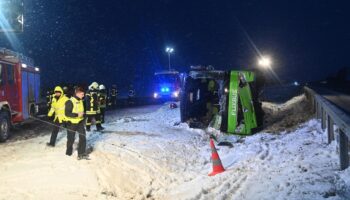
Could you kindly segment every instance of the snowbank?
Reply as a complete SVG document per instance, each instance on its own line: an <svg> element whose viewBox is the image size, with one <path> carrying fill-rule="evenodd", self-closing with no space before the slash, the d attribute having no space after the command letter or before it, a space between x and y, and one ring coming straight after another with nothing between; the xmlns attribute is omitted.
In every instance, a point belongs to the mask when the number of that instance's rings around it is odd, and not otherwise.
<svg viewBox="0 0 350 200"><path fill-rule="evenodd" d="M300 124L305 122L311 118L312 114L312 106L311 102L307 99L305 95L296 96L284 103L278 104L267 102L263 102L262 106L265 113L264 120L264 131L271 133L279 133L285 131L293 131Z"/></svg>

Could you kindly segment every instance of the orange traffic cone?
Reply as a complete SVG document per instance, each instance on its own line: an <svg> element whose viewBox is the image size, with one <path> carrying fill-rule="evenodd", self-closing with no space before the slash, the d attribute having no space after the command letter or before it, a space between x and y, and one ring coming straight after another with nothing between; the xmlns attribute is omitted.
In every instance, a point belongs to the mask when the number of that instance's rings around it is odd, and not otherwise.
<svg viewBox="0 0 350 200"><path fill-rule="evenodd" d="M210 139L210 144L212 152L213 171L209 174L207 175L212 176L213 176L220 173L224 172L225 170L222 164L219 156L216 150L213 139Z"/></svg>

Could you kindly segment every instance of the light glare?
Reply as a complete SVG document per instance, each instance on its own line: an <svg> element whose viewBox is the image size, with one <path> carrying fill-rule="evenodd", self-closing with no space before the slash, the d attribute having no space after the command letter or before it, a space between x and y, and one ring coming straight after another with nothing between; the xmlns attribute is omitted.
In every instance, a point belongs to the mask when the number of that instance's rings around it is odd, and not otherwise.
<svg viewBox="0 0 350 200"><path fill-rule="evenodd" d="M272 63L271 59L268 57L261 57L258 61L259 66L266 68L270 68Z"/></svg>
<svg viewBox="0 0 350 200"><path fill-rule="evenodd" d="M175 50L173 48L169 47L167 47L166 50L167 53L171 53Z"/></svg>

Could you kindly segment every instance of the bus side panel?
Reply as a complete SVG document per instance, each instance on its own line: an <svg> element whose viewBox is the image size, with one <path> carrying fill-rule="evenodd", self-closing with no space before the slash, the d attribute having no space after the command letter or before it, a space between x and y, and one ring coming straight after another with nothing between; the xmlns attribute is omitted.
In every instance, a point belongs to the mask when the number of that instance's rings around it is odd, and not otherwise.
<svg viewBox="0 0 350 200"><path fill-rule="evenodd" d="M35 95L35 102L38 104L40 100L40 75L41 74L37 73L35 75L35 84L34 89L35 87L34 91Z"/></svg>
<svg viewBox="0 0 350 200"><path fill-rule="evenodd" d="M28 100L28 93L29 95L28 88L28 72L24 71L22 71L22 107L23 117L24 119L28 119L29 115Z"/></svg>

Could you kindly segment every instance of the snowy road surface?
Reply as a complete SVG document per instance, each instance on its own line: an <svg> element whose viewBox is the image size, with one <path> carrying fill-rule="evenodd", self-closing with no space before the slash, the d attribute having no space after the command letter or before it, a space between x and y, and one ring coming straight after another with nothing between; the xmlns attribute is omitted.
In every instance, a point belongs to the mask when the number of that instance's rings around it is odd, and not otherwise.
<svg viewBox="0 0 350 200"><path fill-rule="evenodd" d="M333 90L331 88L315 86L311 86L311 88L326 99L331 103L338 107L340 109L347 113L346 114L350 115L350 94L345 93L341 93Z"/></svg>
<svg viewBox="0 0 350 200"><path fill-rule="evenodd" d="M209 139L205 131L189 128L186 124L174 125L179 119L179 109L170 110L168 105L138 108L138 111L131 109L113 113L109 113L106 125L106 130L103 134L95 132L89 133L88 140L91 160L78 161L75 153L71 158L65 155L66 132L61 130L56 148L45 147L45 143L50 139L48 134L25 140L12 141L0 144L0 199L139 199L209 199L244 199L248 200L255 199L350 199L350 170L339 171L338 158L335 150L336 146L335 142L327 146L325 134L321 131L319 121L312 119L302 124L293 131L276 134L260 133L239 140L233 144L233 148L216 146L227 171L214 177L207 177L212 167L210 156Z"/></svg>

